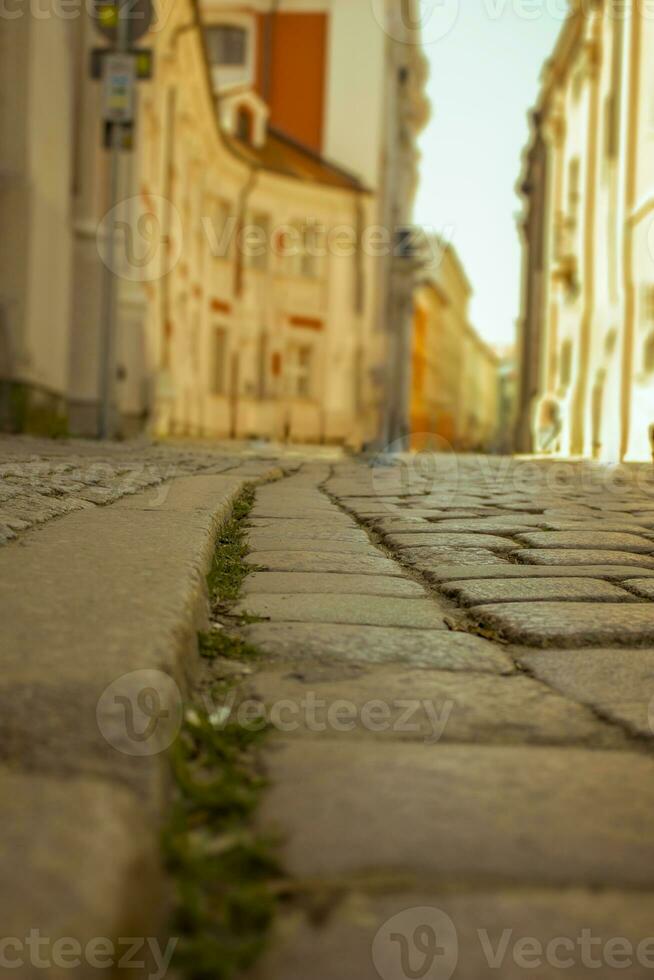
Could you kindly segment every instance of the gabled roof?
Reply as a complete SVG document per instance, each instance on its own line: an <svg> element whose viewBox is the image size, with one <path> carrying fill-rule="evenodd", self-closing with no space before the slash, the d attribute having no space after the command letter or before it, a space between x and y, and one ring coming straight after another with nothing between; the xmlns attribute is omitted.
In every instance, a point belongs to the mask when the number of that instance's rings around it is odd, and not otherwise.
<svg viewBox="0 0 654 980"><path fill-rule="evenodd" d="M259 148L227 134L223 134L225 141L229 148L248 163L279 174L307 182L319 183L331 187L360 192L368 192L367 188L356 176L326 160L317 153L272 127L268 127L266 143Z"/></svg>

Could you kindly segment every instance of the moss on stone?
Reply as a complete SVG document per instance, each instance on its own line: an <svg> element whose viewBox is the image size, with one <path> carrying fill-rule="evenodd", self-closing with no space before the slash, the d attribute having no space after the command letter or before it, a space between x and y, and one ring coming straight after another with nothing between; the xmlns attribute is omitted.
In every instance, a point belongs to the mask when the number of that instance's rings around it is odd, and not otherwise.
<svg viewBox="0 0 654 980"><path fill-rule="evenodd" d="M274 842L254 832L249 821L266 785L258 761L258 751L268 729L265 724L248 728L198 706L187 711L185 726L170 752L177 796L163 841L168 865L176 883L177 897L173 928L179 939L175 964L186 980L228 980L252 965L262 951L275 908L277 890L273 883L282 876L275 855ZM242 582L250 570L244 560L247 553L246 521L255 499L255 487L247 486L234 503L232 514L219 533L208 581L212 613L230 618L232 604L239 598ZM223 628L199 635L199 651L203 660L251 662L262 656L257 648ZM223 677L211 687L214 695L226 696L239 680Z"/></svg>

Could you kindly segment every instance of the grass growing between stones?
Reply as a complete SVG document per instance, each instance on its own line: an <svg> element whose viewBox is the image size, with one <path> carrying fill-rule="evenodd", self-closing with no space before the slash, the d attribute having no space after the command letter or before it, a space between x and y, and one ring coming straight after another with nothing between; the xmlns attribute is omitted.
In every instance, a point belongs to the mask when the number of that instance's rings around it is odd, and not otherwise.
<svg viewBox="0 0 654 980"><path fill-rule="evenodd" d="M229 660L244 661L259 659L262 655L258 648L242 639L223 630L219 630L209 633L203 633L199 635L199 651L201 656L208 660L220 658Z"/></svg>
<svg viewBox="0 0 654 980"><path fill-rule="evenodd" d="M244 560L248 552L246 529L246 520L254 504L255 498L255 487L247 485L237 499L233 506L231 517L222 528L217 539L213 562L207 579L212 610L219 613L238 599L243 581L250 571Z"/></svg>
<svg viewBox="0 0 654 980"><path fill-rule="evenodd" d="M246 727L230 720L228 710L212 706L207 710L198 706L187 711L184 727L170 753L177 795L164 838L165 857L177 889L176 909L172 925L173 934L179 938L174 965L187 980L228 980L250 967L262 951L276 905L274 882L282 876L275 855L274 843L252 831L251 818L266 784L258 761L260 746L267 733L267 726ZM254 487L247 487L235 502L232 515L219 534L208 582L212 613L229 616L232 603L238 598L243 580L250 570L243 561L247 553L246 520L255 499ZM250 662L261 656L256 647L220 628L199 636L199 651L209 671L211 661ZM214 694L227 695L239 679L223 679L212 687Z"/></svg>
<svg viewBox="0 0 654 980"><path fill-rule="evenodd" d="M165 853L178 887L178 904L173 924L174 934L180 937L175 966L190 980L229 980L256 960L264 946L267 929L275 912L275 897L271 882L281 875L272 842L252 832L248 824L265 784L257 764L257 750L266 730L251 731L235 723L217 727L205 713L192 711L171 756L178 794L165 839Z"/></svg>

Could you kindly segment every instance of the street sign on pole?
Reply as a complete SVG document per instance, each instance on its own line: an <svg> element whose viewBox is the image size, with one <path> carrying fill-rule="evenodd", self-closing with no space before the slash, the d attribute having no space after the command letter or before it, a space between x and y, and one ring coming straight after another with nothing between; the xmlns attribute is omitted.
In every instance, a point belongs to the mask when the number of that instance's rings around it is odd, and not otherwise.
<svg viewBox="0 0 654 980"><path fill-rule="evenodd" d="M136 59L136 81L146 81L152 79L154 68L154 51L150 48L131 48L129 53ZM89 70L91 78L95 80L102 80L105 76L104 61L114 53L110 47L96 47L91 50Z"/></svg>
<svg viewBox="0 0 654 980"><path fill-rule="evenodd" d="M127 49L145 35L156 21L153 0L93 0L90 9L91 17L98 31L113 44L117 44L119 32L118 27L120 22Z"/></svg>
<svg viewBox="0 0 654 980"><path fill-rule="evenodd" d="M102 114L104 121L116 125L133 123L135 106L136 62L134 55L130 54L119 54L111 53L104 59L104 84Z"/></svg>

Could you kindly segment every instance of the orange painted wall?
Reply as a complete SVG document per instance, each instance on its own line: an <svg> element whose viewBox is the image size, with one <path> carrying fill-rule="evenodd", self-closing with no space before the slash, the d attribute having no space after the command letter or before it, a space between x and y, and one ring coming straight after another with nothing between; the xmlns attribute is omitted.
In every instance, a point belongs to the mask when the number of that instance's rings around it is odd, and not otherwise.
<svg viewBox="0 0 654 980"><path fill-rule="evenodd" d="M277 13L273 19L270 99L270 125L317 152L322 152L326 79L327 15L320 13ZM265 32L265 16L259 16L259 30L257 85L259 92L263 94L264 83L263 76Z"/></svg>
<svg viewBox="0 0 654 980"><path fill-rule="evenodd" d="M412 374L410 419L412 438L414 434L422 434L428 431L428 417L425 396L425 377L428 318L427 310L417 304L414 309L412 357ZM419 448L412 443L411 448Z"/></svg>

